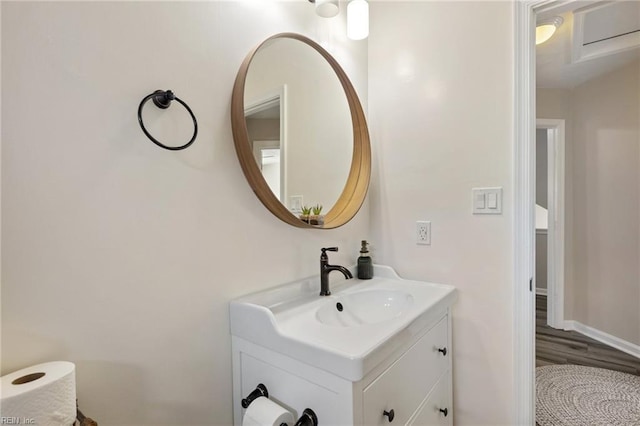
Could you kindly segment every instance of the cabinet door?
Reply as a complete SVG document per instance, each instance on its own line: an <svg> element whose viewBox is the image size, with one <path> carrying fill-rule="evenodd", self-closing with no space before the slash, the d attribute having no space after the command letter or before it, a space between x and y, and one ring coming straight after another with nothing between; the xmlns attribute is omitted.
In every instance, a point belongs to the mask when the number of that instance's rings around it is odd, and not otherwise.
<svg viewBox="0 0 640 426"><path fill-rule="evenodd" d="M311 408L317 414L319 425L344 426L353 425L352 399L347 390L351 391L351 385L343 387L343 392L340 391L340 387L330 388L311 381L307 377L295 374L267 363L243 352L240 359L242 367L241 388L241 394L243 398L256 388L257 383L262 383L268 388L269 398L294 414L294 418L298 418L305 408ZM242 417L235 424L241 424ZM241 415L243 416L246 411L242 410Z"/></svg>
<svg viewBox="0 0 640 426"><path fill-rule="evenodd" d="M449 352L439 351L447 345L448 339L447 330L448 324L446 316L393 364L372 382L363 392L364 425L387 425L391 422L398 425L403 425L407 423L427 396L437 381L448 369L448 362ZM385 411L390 414L384 416Z"/></svg>
<svg viewBox="0 0 640 426"><path fill-rule="evenodd" d="M440 380L425 402L423 403L415 417L408 423L415 426L449 426L453 424L452 405L450 399L451 372L443 376Z"/></svg>

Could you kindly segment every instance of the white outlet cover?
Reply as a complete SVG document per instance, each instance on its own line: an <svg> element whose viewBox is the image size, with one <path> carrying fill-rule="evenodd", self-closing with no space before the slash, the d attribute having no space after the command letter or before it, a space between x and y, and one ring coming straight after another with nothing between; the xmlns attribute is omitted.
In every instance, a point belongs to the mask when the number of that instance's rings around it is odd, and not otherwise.
<svg viewBox="0 0 640 426"><path fill-rule="evenodd" d="M416 244L421 245L431 245L431 221L416 221Z"/></svg>

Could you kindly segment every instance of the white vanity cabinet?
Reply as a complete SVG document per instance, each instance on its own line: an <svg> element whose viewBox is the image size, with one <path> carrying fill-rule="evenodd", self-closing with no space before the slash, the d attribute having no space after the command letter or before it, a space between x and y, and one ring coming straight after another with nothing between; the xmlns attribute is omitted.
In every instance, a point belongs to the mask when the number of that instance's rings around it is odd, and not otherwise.
<svg viewBox="0 0 640 426"><path fill-rule="evenodd" d="M317 414L319 425L452 425L452 401L451 324L449 308L439 313L411 339L402 343L399 347L387 349L389 353L385 359L371 369L361 380L354 382L271 350L258 346L233 335L234 413L236 425L241 425L244 411L238 403L262 382L268 389L271 399L284 406L299 416L305 408L311 408Z"/></svg>
<svg viewBox="0 0 640 426"><path fill-rule="evenodd" d="M230 322L232 347L234 423L241 426L244 413L241 403L259 384L265 385L271 400L285 407L298 418L307 407L315 412L320 426L357 425L453 425L452 386L451 308L456 298L456 289L448 285L401 279L389 266L374 265L374 278L369 280L352 279L332 283L330 296L319 296L319 277L312 277L238 298L230 302Z"/></svg>

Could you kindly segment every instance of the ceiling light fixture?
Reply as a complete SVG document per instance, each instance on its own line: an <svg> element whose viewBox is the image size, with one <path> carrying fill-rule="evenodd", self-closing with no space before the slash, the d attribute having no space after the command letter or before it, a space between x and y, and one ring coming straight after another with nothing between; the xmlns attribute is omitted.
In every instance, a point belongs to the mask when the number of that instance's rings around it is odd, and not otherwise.
<svg viewBox="0 0 640 426"><path fill-rule="evenodd" d="M537 24L536 29L536 45L542 44L551 38L564 21L562 17L557 16L549 20L543 21Z"/></svg>
<svg viewBox="0 0 640 426"><path fill-rule="evenodd" d="M365 0L352 0L348 3L347 10L347 35L349 39L356 40L361 40L367 38L369 34L369 3Z"/></svg>
<svg viewBox="0 0 640 426"><path fill-rule="evenodd" d="M326 18L330 18L336 16L339 12L339 0L308 0L312 3L315 3L315 8L316 14L322 17Z"/></svg>

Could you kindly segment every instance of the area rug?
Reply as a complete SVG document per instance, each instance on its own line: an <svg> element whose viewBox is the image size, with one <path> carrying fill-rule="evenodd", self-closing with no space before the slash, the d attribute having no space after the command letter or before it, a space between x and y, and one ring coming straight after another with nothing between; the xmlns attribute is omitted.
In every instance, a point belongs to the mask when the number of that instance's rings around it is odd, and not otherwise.
<svg viewBox="0 0 640 426"><path fill-rule="evenodd" d="M574 365L550 365L536 368L536 422L541 426L640 426L640 376L604 369Z"/></svg>

